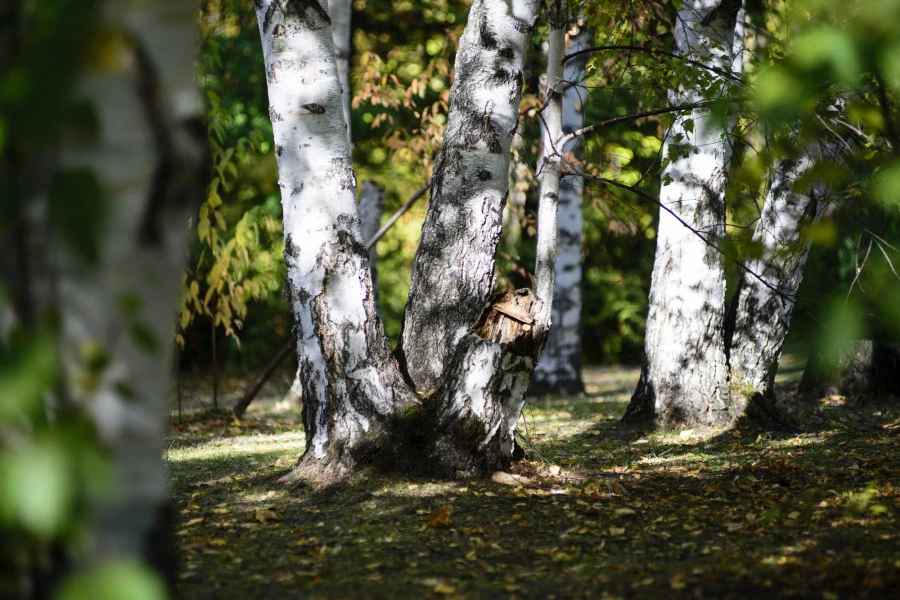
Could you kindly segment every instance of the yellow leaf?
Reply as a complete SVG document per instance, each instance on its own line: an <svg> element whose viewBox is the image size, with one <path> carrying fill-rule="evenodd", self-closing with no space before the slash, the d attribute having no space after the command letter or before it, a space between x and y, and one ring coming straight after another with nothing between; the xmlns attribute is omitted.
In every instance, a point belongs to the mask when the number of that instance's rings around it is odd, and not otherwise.
<svg viewBox="0 0 900 600"><path fill-rule="evenodd" d="M683 573L679 573L670 578L670 585L672 589L682 589L686 587L686 575Z"/></svg>
<svg viewBox="0 0 900 600"><path fill-rule="evenodd" d="M609 530L609 534L613 536L617 536L622 535L625 533L625 528L610 527Z"/></svg>
<svg viewBox="0 0 900 600"><path fill-rule="evenodd" d="M455 591L455 587L445 582L441 582L436 586L434 587L433 591L438 594L447 595L451 594Z"/></svg>
<svg viewBox="0 0 900 600"><path fill-rule="evenodd" d="M209 540L208 544L211 546L224 546L227 544L226 540L225 540L221 538L215 538L210 540Z"/></svg>
<svg viewBox="0 0 900 600"><path fill-rule="evenodd" d="M615 514L620 516L636 514L634 510L629 508L621 508L614 510Z"/></svg>
<svg viewBox="0 0 900 600"><path fill-rule="evenodd" d="M427 528L433 528L448 527L453 524L452 515L452 505L445 505L433 512L426 521L425 526Z"/></svg>
<svg viewBox="0 0 900 600"><path fill-rule="evenodd" d="M263 509L259 509L254 511L254 519L261 523L265 523L270 520L279 521L283 520L283 517L276 511L270 508Z"/></svg>
<svg viewBox="0 0 900 600"><path fill-rule="evenodd" d="M195 525L200 524L206 521L206 517L197 517L199 518L195 518L191 519L185 523L185 527L191 527Z"/></svg>

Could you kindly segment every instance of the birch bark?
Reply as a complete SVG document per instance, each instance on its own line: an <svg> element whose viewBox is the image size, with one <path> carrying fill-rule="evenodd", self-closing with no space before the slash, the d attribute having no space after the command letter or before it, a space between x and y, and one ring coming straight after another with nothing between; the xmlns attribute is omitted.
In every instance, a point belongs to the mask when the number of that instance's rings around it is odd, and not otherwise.
<svg viewBox="0 0 900 600"><path fill-rule="evenodd" d="M474 1L456 58L456 76L452 87L447 129L433 169L430 203L412 270L412 280L397 354L403 368L419 394L427 395L437 389L441 376L460 339L476 325L494 285L494 256L499 239L502 210L508 191L509 148L517 125L522 83L523 58L537 14L537 0L512 0L508 2Z"/></svg>
<svg viewBox="0 0 900 600"><path fill-rule="evenodd" d="M706 109L697 109L686 115L677 116L664 144L663 154L670 161L664 169L656 255L651 283L644 355L639 383L624 417L626 421L655 420L664 425L689 424L716 426L727 424L736 416L731 405L723 332L724 320L725 276L722 256L713 246L724 237L726 172L732 153L727 137L735 123L733 114L726 117L724 125ZM706 66L736 73L741 71L745 14L742 0L685 0L676 17L675 52L702 61ZM672 105L712 99L694 84L669 92ZM684 145L690 149L685 155L680 150ZM700 233L702 239L688 228Z"/></svg>
<svg viewBox="0 0 900 600"><path fill-rule="evenodd" d="M168 513L167 474L161 460L171 388L170 372L174 314L189 235L188 220L203 193L206 171L203 108L197 93L193 63L197 38L196 7L175 0L161 0L151 3L110 3L103 15L104 26L122 41L102 64L90 64L80 81L78 93L95 107L101 127L96 138L74 136L63 139L59 162L64 168L87 168L96 174L109 197L106 225L97 261L89 264L71 252L61 239L50 240L59 301L61 352L68 399L88 413L109 453L119 485L118 493L98 498L87 548L92 559L115 556L143 557L157 550L157 567L171 572L173 556L164 548L150 548L155 535L166 529L165 517ZM100 372L92 371L88 360L100 352L108 362Z"/></svg>
<svg viewBox="0 0 900 600"><path fill-rule="evenodd" d="M583 179L571 174L563 177L559 185L556 273L552 315L552 324L547 342L535 370L530 391L539 394L548 393L577 394L584 391L581 367L581 297L583 220L582 209ZM582 128L584 119L583 107L587 99L587 90L579 84L584 78L587 54L565 63L562 79L565 83L562 93L562 133L567 134ZM566 53L569 54L589 47L592 35L578 19L569 22L566 37ZM577 171L582 157L582 139L578 136L560 148L564 163L574 163Z"/></svg>
<svg viewBox="0 0 900 600"><path fill-rule="evenodd" d="M760 245L762 252L760 256L745 263L746 269L741 273L729 313L726 331L732 386L737 395L737 410L743 412L748 399L756 393L772 398L775 374L811 244L802 235L803 228L817 221L825 210L828 187L821 181L808 182L806 188L800 186L817 159L830 152L813 149L800 157L782 160L774 169L767 197L753 236L753 241Z"/></svg>
<svg viewBox="0 0 900 600"><path fill-rule="evenodd" d="M303 418L308 447L293 476L313 480L341 477L356 463L359 453L383 447L384 432L398 411L418 404L418 400L409 392L391 355L388 341L376 312L374 294L356 204L356 186L343 112L330 18L318 0L285 3L277 0L255 1L263 48L281 191L286 243L285 254L302 374Z"/></svg>
<svg viewBox="0 0 900 600"><path fill-rule="evenodd" d="M567 12L563 0L551 0L549 7L548 99L544 114L546 139L540 172L540 192L537 223L537 253L535 271L535 291L519 290L509 292L494 300L475 331L461 339L433 403L437 417L437 438L430 455L435 462L467 473L497 469L510 462L515 449L515 431L536 360L547 338L551 318L555 272L557 225L557 205L562 157L554 142L561 138L562 61Z"/></svg>
<svg viewBox="0 0 900 600"><path fill-rule="evenodd" d="M541 304L530 290L516 291L485 308L487 298L472 284L493 280L493 249L498 238L510 139L515 126L521 73L509 69L520 64L537 6L537 1L497 5L477 1L457 56L456 95L448 122L449 140L445 141L435 173L438 202L429 209L433 220L422 229L427 245L412 283L432 294L417 303L439 308L452 293L474 315L461 331L468 336L444 341L445 377L438 371L429 392L417 397L393 360L376 309L365 249L361 238L348 141L341 126L340 94L327 13L316 0L289 3L260 0L256 4L263 44L285 220L286 256L302 373L306 452L287 479L326 484L368 464L420 472L477 473L507 465L514 448L514 430L522 409L523 396L541 341L535 337ZM424 266L437 256L450 261L461 281L440 278ZM458 312L430 314L439 326L447 319L461 327ZM433 359L417 346L414 357L426 366ZM468 254L464 243L473 239L485 242ZM552 262L549 283L540 278L542 289L552 290ZM556 224L543 230L555 237Z"/></svg>

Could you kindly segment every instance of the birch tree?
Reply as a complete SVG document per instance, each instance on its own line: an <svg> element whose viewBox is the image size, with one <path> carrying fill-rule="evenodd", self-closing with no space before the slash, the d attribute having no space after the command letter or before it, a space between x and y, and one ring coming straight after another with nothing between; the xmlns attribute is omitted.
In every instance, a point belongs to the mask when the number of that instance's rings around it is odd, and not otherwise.
<svg viewBox="0 0 900 600"><path fill-rule="evenodd" d="M367 465L446 473L487 471L504 466L512 456L515 431L529 377L548 325L552 296L543 280L537 293L519 290L489 304L503 201L506 195L510 143L517 123L524 53L537 16L537 0L498 3L476 0L460 42L445 138L436 160L429 207L416 260L397 361L392 355L377 312L355 201L356 184L342 114L334 48L328 13L319 1L289 2L259 0L256 5L264 53L283 204L288 274L303 380L303 419L308 446L289 479L326 483ZM544 252L540 272L554 259ZM546 233L556 237L554 224Z"/></svg>
<svg viewBox="0 0 900 600"><path fill-rule="evenodd" d="M663 155L668 162L662 172L657 248L651 283L645 345L640 380L624 417L626 421L656 420L663 424L689 423L714 426L728 424L735 417L730 401L724 334L725 273L722 255L715 246L724 237L725 215L724 195L731 152L728 136L735 123L734 111L729 111L723 122L707 108L698 108L687 114L677 114L663 146ZM668 93L672 105L722 99L729 93L726 75L741 73L745 14L742 0L686 0L677 14L675 26L675 53L701 62L714 76L712 85L701 87L692 81ZM709 90L718 90L718 96L709 96Z"/></svg>
<svg viewBox="0 0 900 600"><path fill-rule="evenodd" d="M46 597L64 570L84 568L109 559L149 560L174 583L172 540L174 521L167 494L167 474L161 460L167 424L174 317L189 234L187 225L203 191L206 172L202 106L195 86L196 6L173 0L160 0L150 3L106 3L91 31L90 51L80 64L74 99L92 108L94 130L65 131L51 154L56 161L36 166L44 176L56 172L51 184L26 200L27 242L19 249L28 253L19 257L30 273L19 281L35 315L53 316L61 373L59 382L41 381L49 430L80 424L79 448L91 444L93 431L105 457L95 468L108 464L116 487L86 499L87 524L79 544L63 546L63 557L32 554L35 588L19 590L23 596ZM90 467L72 463L78 458L41 453L27 477L36 477L48 497L28 499L30 506L54 506L66 515L81 509L67 506L86 484L73 475ZM25 439L4 428L3 476L16 467L16 453ZM33 334L36 326L20 313L16 317ZM26 506L15 509L26 516L31 509Z"/></svg>
<svg viewBox="0 0 900 600"><path fill-rule="evenodd" d="M774 379L810 248L810 242L804 235L804 229L818 221L825 210L830 187L813 173L815 168L835 163L841 156L840 146L830 134L812 142L797 157L783 157L773 169L766 199L753 235L753 241L760 251L759 256L744 262L728 313L725 331L732 389L735 394L735 409L739 414L745 410L748 400L758 394L767 399L774 396Z"/></svg>
<svg viewBox="0 0 900 600"><path fill-rule="evenodd" d="M575 394L584 391L581 363L582 258L583 226L582 203L583 178L571 173L581 170L579 164L582 158L582 138L577 136L557 149L553 149L557 140L548 140L545 132L545 139L550 145L549 152L559 151L572 169L561 179L559 193L559 217L556 271L556 281L553 304L552 325L547 342L535 371L530 391L534 393L552 393ZM584 121L584 106L587 100L587 88L580 84L585 77L586 53L565 62L562 78L563 82L561 127L563 134L569 134L582 128ZM565 44L566 55L588 48L592 36L580 18L568 22Z"/></svg>
<svg viewBox="0 0 900 600"><path fill-rule="evenodd" d="M60 303L62 354L70 400L88 413L110 455L121 492L102 499L96 509L92 548L98 556L143 556L169 516L166 473L160 458L166 430L171 377L171 345L176 305L189 234L186 224L199 201L206 175L202 106L197 92L192 57L197 49L196 7L173 0L159 0L147 4L117 3L108 7L104 21L112 32L110 64L97 64L81 78L80 95L95 105L101 127L97 140L67 137L60 156L63 167L92 169L109 197L106 229L96 265L87 265L60 246L54 248ZM85 386L91 366L85 348L96 348L108 358L108 364ZM165 547L155 550L165 557Z"/></svg>

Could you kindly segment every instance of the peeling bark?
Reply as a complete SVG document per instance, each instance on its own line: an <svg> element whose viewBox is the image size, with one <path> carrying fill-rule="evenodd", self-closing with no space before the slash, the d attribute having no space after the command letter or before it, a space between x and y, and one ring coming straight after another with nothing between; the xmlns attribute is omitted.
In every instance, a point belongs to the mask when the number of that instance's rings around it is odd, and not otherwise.
<svg viewBox="0 0 900 600"><path fill-rule="evenodd" d="M671 161L664 169L656 256L652 275L643 363L639 383L624 418L628 422L655 420L663 425L690 424L718 426L730 423L736 415L731 405L724 340L725 271L722 257L714 246L724 237L726 171L732 152L727 137L736 122L733 115L727 117L724 126L707 109L698 109L687 115L679 114L667 136L663 152ZM675 53L690 56L711 67L740 73L742 62L745 11L742 0L686 0L678 12L675 35ZM672 105L709 100L699 88L688 86L668 93ZM685 156L678 149L684 144L691 148ZM703 235L698 237L688 227Z"/></svg>
<svg viewBox="0 0 900 600"><path fill-rule="evenodd" d="M452 87L447 129L433 169L430 203L412 270L412 280L398 352L400 363L420 395L432 393L439 385L439 379L457 344L478 320L494 285L494 256L500 235L500 220L508 189L508 171L510 144L517 125L522 83L523 58L537 14L537 0L515 0L511 2L474 1L456 58L456 76Z"/></svg>
<svg viewBox="0 0 900 600"><path fill-rule="evenodd" d="M556 393L571 395L583 392L581 353L581 297L583 221L582 208L583 178L568 174L560 181L558 203L558 230L556 268L556 279L552 312L552 324L547 342L536 367L530 389L533 394ZM562 78L565 83L562 93L562 133L567 134L582 128L587 91L580 84L584 77L587 54L566 62ZM566 55L588 47L592 36L580 18L568 23L566 38ZM582 138L578 136L561 148L564 175L568 165L579 170L582 157Z"/></svg>

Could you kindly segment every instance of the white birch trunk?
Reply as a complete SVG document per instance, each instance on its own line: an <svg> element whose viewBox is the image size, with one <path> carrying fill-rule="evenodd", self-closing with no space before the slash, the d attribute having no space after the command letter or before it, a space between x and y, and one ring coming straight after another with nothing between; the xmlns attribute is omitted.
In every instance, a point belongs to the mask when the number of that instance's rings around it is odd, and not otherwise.
<svg viewBox="0 0 900 600"><path fill-rule="evenodd" d="M735 401L745 404L755 393L771 398L778 362L787 332L810 246L809 242L802 237L803 228L817 221L825 210L828 187L821 181L812 182L807 188L798 188L797 184L815 164L815 159L808 154L795 159L784 159L775 168L765 203L752 239L761 247L761 255L745 263L746 270L741 273L732 303L726 335L728 339L732 386L739 397Z"/></svg>
<svg viewBox="0 0 900 600"><path fill-rule="evenodd" d="M555 286L552 313L552 324L547 342L536 367L530 389L534 393L548 393L577 394L584 391L581 367L581 299L583 218L582 209L583 179L574 175L569 175L562 178L559 186L558 211L558 231ZM564 88L562 95L562 133L568 134L583 127L583 110L588 91L580 85L584 77L587 55L566 62L563 72ZM566 37L566 54L589 47L592 35L578 20L570 23ZM582 137L576 137L562 147L563 164L571 163L579 171L582 154Z"/></svg>
<svg viewBox="0 0 900 600"><path fill-rule="evenodd" d="M663 425L688 424L715 426L727 424L736 416L731 405L724 341L725 272L722 255L714 248L725 235L724 195L732 148L727 138L736 121L729 115L724 125L707 110L698 109L687 115L678 114L664 144L663 153L670 161L663 171L656 256L652 275L643 364L640 380L624 419L637 421L655 419ZM739 73L742 61L744 16L743 0L686 0L677 14L675 35L675 52L699 60L711 67ZM696 84L668 93L672 105L710 100ZM677 149L681 144L690 147L686 155ZM702 234L702 240L691 229Z"/></svg>
<svg viewBox="0 0 900 600"><path fill-rule="evenodd" d="M352 147L351 120L351 90L349 82L352 30L351 26L352 8L352 0L328 0L328 13L331 20L331 27L335 50L335 55L341 91L342 108L348 141ZM301 370L298 366L293 383L284 399L291 402L299 402L302 396ZM362 198L366 198L366 190L364 181ZM377 288L373 277L373 290ZM372 272L375 273L375 266L372 262ZM369 237L364 234L363 239L368 241ZM363 215L363 227L366 222ZM370 259L375 254L370 252Z"/></svg>
<svg viewBox="0 0 900 600"><path fill-rule="evenodd" d="M356 452L364 445L370 450L398 409L417 403L401 378L376 311L367 254L362 238L356 203L356 184L342 109L341 94L330 21L319 0L289 3L262 0L256 4L263 47L282 199L286 245L285 253L302 375L304 423L308 447L294 475L307 479L341 477L357 460Z"/></svg>
<svg viewBox="0 0 900 600"><path fill-rule="evenodd" d="M397 357L420 395L433 392L458 342L478 322L494 283L494 256L499 239L502 209L508 190L509 147L517 125L522 82L523 58L537 14L537 0L513 0L509 2L474 1L456 58L456 76L452 87L447 130L434 165L430 202L413 266L411 285Z"/></svg>
<svg viewBox="0 0 900 600"><path fill-rule="evenodd" d="M152 538L165 529L160 516L168 514L167 475L161 460L171 388L171 353L175 311L189 235L188 222L202 194L207 165L204 159L203 109L196 87L193 59L197 43L196 7L184 2L161 0L151 3L110 3L102 21L123 40L101 65L88 65L77 92L94 105L101 125L97 138L69 137L63 141L59 162L64 168L83 167L95 172L109 197L106 226L97 263L88 265L57 239L50 246L58 285L61 345L67 396L90 416L109 454L119 486L117 492L98 499L87 548L91 559L118 556L146 557ZM100 372L93 371L87 361L101 353L109 362ZM158 563L175 558L157 555ZM164 555L167 549L154 549Z"/></svg>

